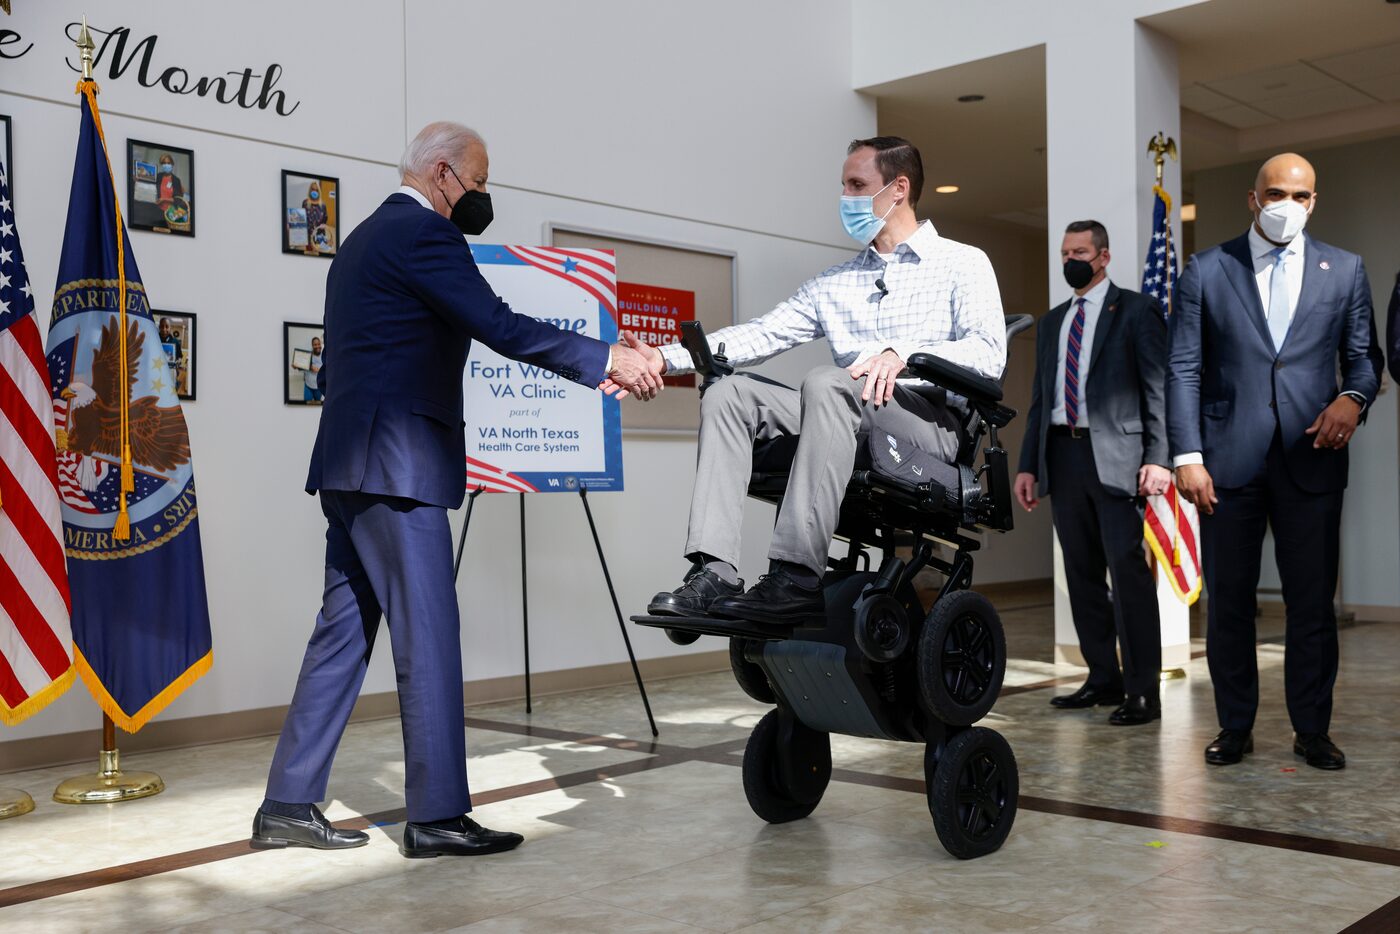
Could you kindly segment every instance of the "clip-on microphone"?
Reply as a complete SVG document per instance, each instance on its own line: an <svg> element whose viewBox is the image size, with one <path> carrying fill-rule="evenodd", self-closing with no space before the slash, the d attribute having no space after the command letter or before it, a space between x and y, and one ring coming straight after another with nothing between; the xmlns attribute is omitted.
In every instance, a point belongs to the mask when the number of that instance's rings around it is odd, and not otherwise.
<svg viewBox="0 0 1400 934"><path fill-rule="evenodd" d="M876 280L875 285L881 294L880 301L890 293L882 277Z"/></svg>

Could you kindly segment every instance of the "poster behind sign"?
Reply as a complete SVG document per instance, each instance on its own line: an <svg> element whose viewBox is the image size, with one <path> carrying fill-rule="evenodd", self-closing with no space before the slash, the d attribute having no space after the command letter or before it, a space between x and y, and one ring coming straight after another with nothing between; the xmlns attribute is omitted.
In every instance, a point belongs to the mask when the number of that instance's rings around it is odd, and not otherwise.
<svg viewBox="0 0 1400 934"><path fill-rule="evenodd" d="M464 379L468 487L497 492L575 492L585 483L590 491L621 491L623 487L620 414L617 400L536 366L507 359L477 340L472 344ZM615 275L611 251L595 250L558 251L545 248L472 245L472 253L484 277L515 311L569 331L610 343L617 340Z"/></svg>
<svg viewBox="0 0 1400 934"><path fill-rule="evenodd" d="M652 346L680 343L681 335L680 322L695 320L695 292L691 291L636 283L618 282L618 311L620 328L635 332L640 340ZM697 378L693 375L663 377L664 385L696 388Z"/></svg>

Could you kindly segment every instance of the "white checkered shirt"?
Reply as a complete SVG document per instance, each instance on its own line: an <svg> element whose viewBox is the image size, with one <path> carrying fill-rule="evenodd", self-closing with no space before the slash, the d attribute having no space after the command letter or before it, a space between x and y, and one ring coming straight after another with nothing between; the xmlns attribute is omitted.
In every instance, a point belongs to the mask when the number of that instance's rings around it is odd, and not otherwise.
<svg viewBox="0 0 1400 934"><path fill-rule="evenodd" d="M803 284L796 294L763 316L707 335L712 349L724 342L727 359L736 366L761 362L791 348L825 336L829 340L836 365L847 368L890 349L907 361L916 351L932 354L989 378L1000 379L1006 363L1005 321L995 274L987 257L980 249L941 237L930 222L924 221L908 239L898 245L888 263L872 246ZM677 343L660 347L670 373L691 372L689 353ZM889 293L883 296L874 283L882 277Z"/></svg>

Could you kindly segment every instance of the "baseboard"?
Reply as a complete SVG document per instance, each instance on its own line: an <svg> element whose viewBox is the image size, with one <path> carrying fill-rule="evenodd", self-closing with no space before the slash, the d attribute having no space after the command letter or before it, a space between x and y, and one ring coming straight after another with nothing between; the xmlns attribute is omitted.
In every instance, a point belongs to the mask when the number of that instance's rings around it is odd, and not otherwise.
<svg viewBox="0 0 1400 934"><path fill-rule="evenodd" d="M1343 603L1343 610L1352 613L1357 621L1372 622L1400 622L1400 607L1389 605L1376 605Z"/></svg>
<svg viewBox="0 0 1400 934"><path fill-rule="evenodd" d="M136 734L118 733L118 745L124 754L175 749L278 734L288 707L280 706L152 722ZM4 762L4 772L17 772L75 763L94 765L101 745L101 730L94 730L0 742L0 762ZM620 662L578 668L532 673L532 692L535 697L633 683L630 662ZM722 650L639 660L638 667L647 682L729 669L728 650ZM524 677L516 675L465 682L463 686L465 706L480 705L524 698ZM352 714L351 723L399 716L398 699L395 691L361 695Z"/></svg>

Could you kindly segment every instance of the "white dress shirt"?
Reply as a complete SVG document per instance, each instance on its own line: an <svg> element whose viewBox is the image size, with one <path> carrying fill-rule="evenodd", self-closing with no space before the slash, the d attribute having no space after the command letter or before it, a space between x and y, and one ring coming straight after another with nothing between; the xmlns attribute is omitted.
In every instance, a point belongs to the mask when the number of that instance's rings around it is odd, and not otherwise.
<svg viewBox="0 0 1400 934"><path fill-rule="evenodd" d="M1279 247L1262 236L1252 223L1248 233L1248 238L1255 279L1266 321L1271 317L1270 302L1271 288L1275 259L1271 252ZM1296 311L1301 293L1305 264L1306 239L1301 231L1285 247L1289 251L1283 269L1287 281L1289 300L1289 320L1290 325Z"/></svg>
<svg viewBox="0 0 1400 934"><path fill-rule="evenodd" d="M1087 385L1091 361L1094 337L1110 282L1106 275L1099 283L1091 288L1083 295L1085 315L1078 366L1078 377L1079 383L1077 428L1089 428L1090 424ZM1051 425L1068 426L1068 421L1065 408L1064 387L1069 333L1077 313L1080 296L1073 294L1059 333L1056 379L1051 417Z"/></svg>
<svg viewBox="0 0 1400 934"><path fill-rule="evenodd" d="M432 210L432 205L428 198L416 189L410 186L404 185L399 188L396 193L407 195L411 197L424 207Z"/></svg>
<svg viewBox="0 0 1400 934"><path fill-rule="evenodd" d="M991 379L1001 378L1006 360L1005 323L998 286L990 261L980 249L941 237L931 223L925 220L893 253L883 257L872 246L804 283L796 294L761 317L706 335L712 348L724 342L726 357L735 365L753 364L823 336L828 338L836 365L850 367L890 349L907 361L914 352L930 353ZM669 374L691 372L691 357L680 344L661 346ZM888 294L882 294L875 283L882 278Z"/></svg>

